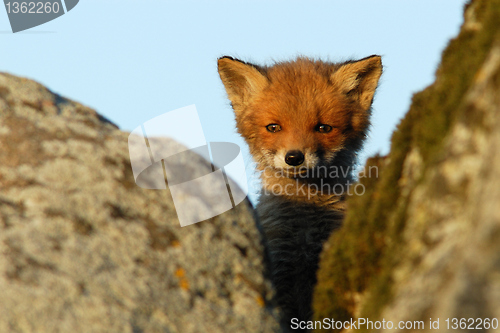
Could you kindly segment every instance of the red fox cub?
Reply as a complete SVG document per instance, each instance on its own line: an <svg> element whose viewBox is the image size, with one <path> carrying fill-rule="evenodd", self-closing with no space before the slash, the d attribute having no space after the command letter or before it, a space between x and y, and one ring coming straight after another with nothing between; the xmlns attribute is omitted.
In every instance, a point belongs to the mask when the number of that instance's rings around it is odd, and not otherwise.
<svg viewBox="0 0 500 333"><path fill-rule="evenodd" d="M256 65L228 57L218 59L218 70L235 114L238 131L246 141L261 173L263 188L256 208L264 233L270 255L272 280L277 292L277 301L283 312L283 322L289 327L291 320L308 320L311 316L311 299L318 266L318 259L323 243L335 228L340 227L344 215L346 194L353 179L352 170L367 133L373 98L382 70L381 57L375 55L356 61L349 61L342 63L332 63L300 57L293 61L277 63L269 67Z"/></svg>

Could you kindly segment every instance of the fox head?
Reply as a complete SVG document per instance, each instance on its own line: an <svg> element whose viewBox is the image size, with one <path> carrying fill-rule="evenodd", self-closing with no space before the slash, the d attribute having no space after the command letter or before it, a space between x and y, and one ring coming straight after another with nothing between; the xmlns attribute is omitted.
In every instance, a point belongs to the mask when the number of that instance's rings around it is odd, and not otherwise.
<svg viewBox="0 0 500 333"><path fill-rule="evenodd" d="M375 55L360 60L341 63L333 63L303 58L299 58L294 61L277 63L270 67L259 66L229 57L223 57L218 60L218 71L232 105L236 118L238 132L244 137L260 170L268 168L284 170L293 174L299 169L336 165L351 165L366 136L373 97L382 71L381 57Z"/></svg>

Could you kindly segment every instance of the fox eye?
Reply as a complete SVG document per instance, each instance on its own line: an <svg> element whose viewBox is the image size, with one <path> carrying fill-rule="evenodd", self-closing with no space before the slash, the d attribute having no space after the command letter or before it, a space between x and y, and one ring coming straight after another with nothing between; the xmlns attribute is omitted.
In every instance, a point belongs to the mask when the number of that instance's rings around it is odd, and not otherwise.
<svg viewBox="0 0 500 333"><path fill-rule="evenodd" d="M270 132L275 133L281 131L281 129L282 129L280 125L276 124L270 124L266 126L266 129Z"/></svg>
<svg viewBox="0 0 500 333"><path fill-rule="evenodd" d="M332 126L323 124L319 124L316 128L316 131L320 133L327 133L331 131L332 130Z"/></svg>

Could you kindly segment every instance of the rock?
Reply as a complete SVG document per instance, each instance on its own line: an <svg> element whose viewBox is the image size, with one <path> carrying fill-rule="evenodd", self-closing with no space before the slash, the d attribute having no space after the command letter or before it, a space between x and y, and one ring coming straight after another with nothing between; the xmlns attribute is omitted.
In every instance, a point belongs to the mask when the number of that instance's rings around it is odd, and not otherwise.
<svg viewBox="0 0 500 333"><path fill-rule="evenodd" d="M452 40L444 52L435 83L414 96L411 108L393 135L391 151L386 158L375 157L368 162L367 167L379 167L379 178L361 178L367 193L349 201L349 212L342 230L332 235L323 250L314 299L315 319L332 318L340 321L366 317L372 321L392 321L396 327L400 321L422 321L420 328L413 326L413 331L424 332L431 331L449 332L456 317L459 330L461 317L466 327L482 328L486 331L495 331L493 318L500 320L500 140L500 0L473 0L466 6L464 24L458 37ZM439 330L430 328L430 317L433 321L440 320ZM409 329L382 329L379 332L407 332ZM363 326L364 331L373 331Z"/></svg>
<svg viewBox="0 0 500 333"><path fill-rule="evenodd" d="M134 182L127 143L128 135L91 109L53 93L38 83L6 74L0 75L0 332L272 332L279 329L276 311L270 302L272 291L264 269L264 251L250 204L245 201L232 210L206 221L181 228L168 190L149 190L138 187ZM185 168L196 168L200 162L188 164Z"/></svg>

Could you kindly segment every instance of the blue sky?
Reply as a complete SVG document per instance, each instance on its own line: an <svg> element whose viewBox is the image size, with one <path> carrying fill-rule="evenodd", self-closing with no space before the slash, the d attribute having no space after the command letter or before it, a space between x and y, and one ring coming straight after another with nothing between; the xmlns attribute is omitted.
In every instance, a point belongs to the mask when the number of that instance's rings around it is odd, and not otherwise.
<svg viewBox="0 0 500 333"><path fill-rule="evenodd" d="M94 108L126 131L130 131L153 117L192 104L196 105L207 141L227 141L236 143L243 148L249 177L253 169L246 145L234 130L234 118L217 72L216 59L226 54L262 64L269 64L274 60L285 60L301 55L336 61L359 58L374 54L383 55L384 72L373 107L372 129L361 160L378 152L384 154L389 151L391 134L398 122L408 109L412 94L432 83L441 52L449 40L459 32L465 0L416 0L290 1L230 0L226 1L82 0L72 11L52 21L24 32L12 34L5 9L0 8L0 70L37 80L56 92ZM191 127L187 124L183 130L189 131Z"/></svg>

